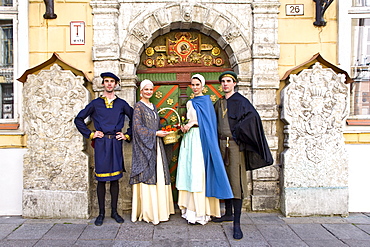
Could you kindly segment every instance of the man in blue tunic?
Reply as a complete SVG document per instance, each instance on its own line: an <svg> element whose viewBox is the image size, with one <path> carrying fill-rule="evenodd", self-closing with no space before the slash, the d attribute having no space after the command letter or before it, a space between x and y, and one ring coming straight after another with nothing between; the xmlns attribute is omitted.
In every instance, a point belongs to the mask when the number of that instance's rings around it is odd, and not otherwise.
<svg viewBox="0 0 370 247"><path fill-rule="evenodd" d="M118 97L114 93L114 89L120 80L114 73L106 72L101 74L104 90L103 95L90 102L84 109L80 111L74 121L77 128L84 137L93 140L95 152L95 177L98 182L97 187L97 193L99 208L99 214L95 221L95 225L102 226L105 215L105 195L106 191L105 187L106 181L110 181L111 205L111 217L115 219L117 223L124 223L123 219L117 212L117 206L119 190L119 185L118 181L123 175L125 171L123 163L122 143L123 139L129 143L131 135L131 121L133 113L133 108L124 100ZM90 115L96 131L91 131L87 126L84 121ZM122 133L126 115L130 120L129 127L126 133Z"/></svg>

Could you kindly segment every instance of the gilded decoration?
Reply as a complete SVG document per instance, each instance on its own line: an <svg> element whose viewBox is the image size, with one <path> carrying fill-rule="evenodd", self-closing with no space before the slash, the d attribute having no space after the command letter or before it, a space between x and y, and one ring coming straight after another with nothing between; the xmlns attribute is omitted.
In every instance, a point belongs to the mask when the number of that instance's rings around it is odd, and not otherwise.
<svg viewBox="0 0 370 247"><path fill-rule="evenodd" d="M163 95L161 91L157 91L155 94L155 97L158 99L162 98Z"/></svg>
<svg viewBox="0 0 370 247"><path fill-rule="evenodd" d="M209 89L205 86L202 91L203 94L206 94L207 93Z"/></svg>
<svg viewBox="0 0 370 247"><path fill-rule="evenodd" d="M155 52L153 47L148 47L146 50L146 55L151 56L153 56Z"/></svg>
<svg viewBox="0 0 370 247"><path fill-rule="evenodd" d="M154 60L150 58L149 58L145 60L144 63L146 66L150 68L151 67L154 65Z"/></svg>
<svg viewBox="0 0 370 247"><path fill-rule="evenodd" d="M173 65L179 63L179 56L176 55L178 54L171 54L167 56L167 60L168 64Z"/></svg>
<svg viewBox="0 0 370 247"><path fill-rule="evenodd" d="M164 54L160 54L156 59L155 62L155 66L158 67L163 67L165 66L166 56Z"/></svg>
<svg viewBox="0 0 370 247"><path fill-rule="evenodd" d="M204 65L207 66L211 66L213 61L212 58L212 56L208 55L207 54L204 58Z"/></svg>
<svg viewBox="0 0 370 247"><path fill-rule="evenodd" d="M174 102L175 101L171 98L170 98L168 99L167 100L167 104L171 106Z"/></svg>
<svg viewBox="0 0 370 247"><path fill-rule="evenodd" d="M210 95L210 98L212 102L214 102L219 98L215 95Z"/></svg>
<svg viewBox="0 0 370 247"><path fill-rule="evenodd" d="M170 118L171 122L176 122L178 118L177 117L177 116L172 115Z"/></svg>
<svg viewBox="0 0 370 247"><path fill-rule="evenodd" d="M216 42L211 38L196 32L172 32L162 36L153 41L150 47L146 48L145 52L142 56L142 63L145 67L140 69L158 67L156 68L183 66L203 66L207 67L211 66L215 66L219 67L224 65L229 66L225 61L226 56L222 50L218 47Z"/></svg>
<svg viewBox="0 0 370 247"><path fill-rule="evenodd" d="M224 63L223 59L218 57L219 58L215 58L213 64L217 66L222 66Z"/></svg>
<svg viewBox="0 0 370 247"><path fill-rule="evenodd" d="M190 57L190 62L198 64L202 63L201 62L201 58L205 55L200 54L202 53L197 53L195 52L191 54Z"/></svg>
<svg viewBox="0 0 370 247"><path fill-rule="evenodd" d="M178 158L178 156L174 155L172 158L173 163L174 162L177 162Z"/></svg>
<svg viewBox="0 0 370 247"><path fill-rule="evenodd" d="M213 56L217 56L220 55L221 51L219 47L214 47L212 50L212 54Z"/></svg>

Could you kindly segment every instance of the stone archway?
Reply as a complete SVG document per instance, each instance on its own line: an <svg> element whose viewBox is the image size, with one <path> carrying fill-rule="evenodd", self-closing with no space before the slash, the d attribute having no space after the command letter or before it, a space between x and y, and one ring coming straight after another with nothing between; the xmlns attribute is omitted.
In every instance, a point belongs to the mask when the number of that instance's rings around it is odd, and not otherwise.
<svg viewBox="0 0 370 247"><path fill-rule="evenodd" d="M260 113L263 120L267 137L276 160L277 145L276 124L278 117L276 102L276 91L279 86L278 68L279 48L277 44L277 18L279 1L262 2L250 0L245 3L232 3L228 1L213 3L198 3L194 1L183 3L179 1L157 2L138 2L123 3L119 1L102 1L92 0L90 4L93 9L94 18L93 20L94 40L93 52L94 70L93 88L95 92L101 91L99 73L109 70L121 76L121 87L116 93L132 104L135 102L135 94L136 70L140 59L140 55L153 39L174 29L185 30L197 30L204 34L214 38L229 57L231 66L239 75L239 91L251 100ZM278 207L278 170L274 167L253 172L253 180L257 187L252 189L256 192L249 202L251 209L258 210L274 209ZM131 157L128 149L127 158Z"/></svg>

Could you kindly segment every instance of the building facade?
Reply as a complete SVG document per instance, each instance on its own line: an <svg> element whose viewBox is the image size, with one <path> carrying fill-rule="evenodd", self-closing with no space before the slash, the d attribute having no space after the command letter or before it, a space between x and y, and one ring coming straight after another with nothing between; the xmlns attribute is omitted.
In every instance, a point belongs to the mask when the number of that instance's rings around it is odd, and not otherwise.
<svg viewBox="0 0 370 247"><path fill-rule="evenodd" d="M1 196L13 198L5 204L0 204L0 215L23 215L25 207L32 212L32 205L26 203L21 194L31 188L42 194L45 188L32 183L27 175L23 175L24 165L23 155L30 149L25 126L23 106L27 96L22 83L16 80L27 70L45 62L55 53L70 66L84 72L91 84L88 88L94 98L102 91L100 73L111 70L122 79L116 93L133 105L137 100L137 83L146 78L152 79L161 95L156 98L161 107L178 107L179 112L183 111L184 104L190 97L187 85L192 74L201 73L206 76L208 93L215 100L222 95L218 90L217 78L220 72L231 69L239 74L239 91L249 99L260 113L269 145L275 160L274 165L247 173L250 179L248 195L244 202L244 208L248 210L261 211L279 210L284 200L281 196L284 182L284 163L281 155L284 151L284 124L280 117L282 104L281 92L290 82L281 79L287 71L305 62L318 52L327 61L348 72L355 82L347 85L349 94L348 101L349 116L342 129L348 155L348 211L369 211L363 196L366 179L362 177L369 164L366 152L370 146L369 100L370 90L367 79L367 20L363 13L370 13L366 1L335 1L327 8L323 17L327 23L323 26L314 25L316 2L308 0L297 1L277 0L262 1L256 0L243 1L235 0L213 1L209 0L167 1L148 0L130 1L111 0L107 1L84 0L78 1L50 1L34 0L26 1L8 0L2 2L0 13L2 29L1 99L0 137L0 153L6 162L1 162L0 170L11 175L2 182L10 185L14 190L0 189ZM85 216L96 212L93 177L91 172L86 182L88 202ZM127 173L122 180L120 206L124 210L130 210L130 190ZM126 167L130 169L131 149L130 144L124 146ZM173 170L176 166L176 151L174 147L171 158ZM86 147L84 151L91 157L93 151ZM55 192L63 189L58 187L47 189ZM90 158L87 171L92 169L93 165ZM40 212L36 217L51 217Z"/></svg>

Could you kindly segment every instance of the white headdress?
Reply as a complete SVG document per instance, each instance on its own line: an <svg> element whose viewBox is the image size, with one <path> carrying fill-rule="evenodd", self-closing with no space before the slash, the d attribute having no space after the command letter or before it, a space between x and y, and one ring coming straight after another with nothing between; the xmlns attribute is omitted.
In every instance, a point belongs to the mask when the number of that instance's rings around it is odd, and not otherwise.
<svg viewBox="0 0 370 247"><path fill-rule="evenodd" d="M191 78L192 79L198 79L201 83L204 88L205 85L205 79L202 75L198 74L194 74Z"/></svg>
<svg viewBox="0 0 370 247"><path fill-rule="evenodd" d="M140 91L147 85L149 85L154 86L152 82L150 80L146 79L144 79L140 84Z"/></svg>

